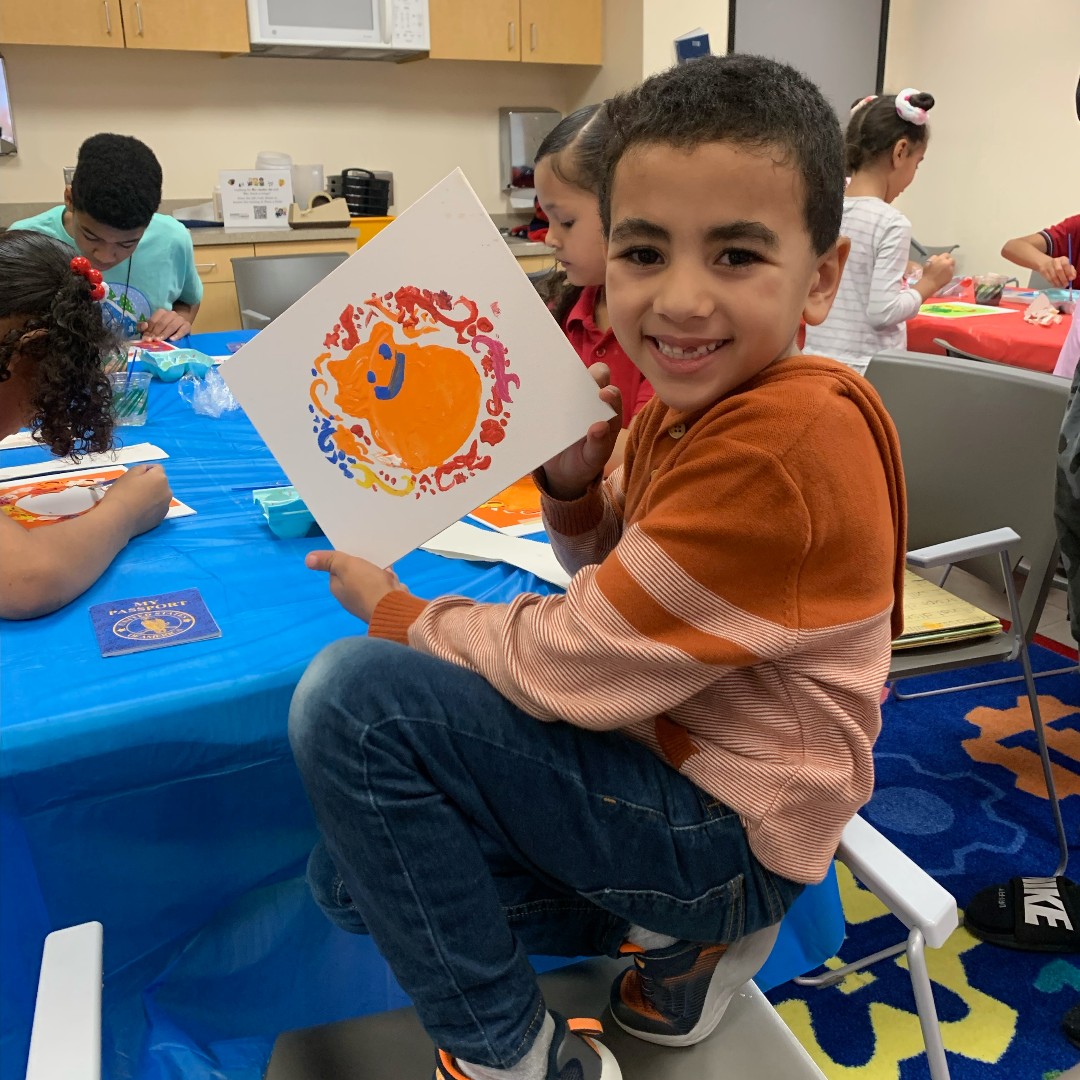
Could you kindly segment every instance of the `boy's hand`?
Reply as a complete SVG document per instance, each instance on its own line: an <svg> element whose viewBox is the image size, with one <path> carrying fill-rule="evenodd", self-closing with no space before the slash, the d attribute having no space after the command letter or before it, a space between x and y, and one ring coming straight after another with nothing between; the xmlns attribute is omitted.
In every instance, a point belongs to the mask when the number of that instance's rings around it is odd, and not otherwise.
<svg viewBox="0 0 1080 1080"><path fill-rule="evenodd" d="M179 312L174 310L161 308L154 312L150 319L139 324L138 329L144 339L154 339L169 340L188 335L191 331L191 323Z"/></svg>
<svg viewBox="0 0 1080 1080"><path fill-rule="evenodd" d="M380 568L367 560L336 551L313 551L306 556L305 563L308 568L329 573L330 592L345 609L365 622L370 622L375 608L382 598L395 589L406 590L392 571Z"/></svg>
<svg viewBox="0 0 1080 1080"><path fill-rule="evenodd" d="M1064 288L1069 286L1077 277L1077 271L1066 256L1060 256L1054 259L1047 256L1035 269L1055 287Z"/></svg>
<svg viewBox="0 0 1080 1080"><path fill-rule="evenodd" d="M556 499L571 501L582 496L591 484L602 472L612 453L621 430L622 407L621 394L618 388L610 385L610 373L606 364L594 364L588 369L600 389L600 398L616 411L610 420L593 423L584 437L545 463L543 467L546 491Z"/></svg>

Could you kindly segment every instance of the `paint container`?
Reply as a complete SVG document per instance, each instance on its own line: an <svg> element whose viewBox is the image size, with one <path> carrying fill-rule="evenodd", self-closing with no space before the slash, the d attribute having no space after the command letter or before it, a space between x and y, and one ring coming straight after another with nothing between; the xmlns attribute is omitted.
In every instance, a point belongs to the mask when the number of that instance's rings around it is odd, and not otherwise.
<svg viewBox="0 0 1080 1080"><path fill-rule="evenodd" d="M108 376L112 390L112 408L115 424L119 426L142 426L147 422L149 386L152 377L149 371L130 371L126 374L122 372L114 373Z"/></svg>
<svg viewBox="0 0 1080 1080"><path fill-rule="evenodd" d="M213 365L212 358L194 349L185 348L159 353L142 350L139 356L140 364L154 376L164 382L175 382L185 374L191 374L200 379L205 377L206 373Z"/></svg>
<svg viewBox="0 0 1080 1080"><path fill-rule="evenodd" d="M279 486L253 491L253 499L260 507L272 533L280 539L289 539L320 535L321 531L310 512L293 486Z"/></svg>

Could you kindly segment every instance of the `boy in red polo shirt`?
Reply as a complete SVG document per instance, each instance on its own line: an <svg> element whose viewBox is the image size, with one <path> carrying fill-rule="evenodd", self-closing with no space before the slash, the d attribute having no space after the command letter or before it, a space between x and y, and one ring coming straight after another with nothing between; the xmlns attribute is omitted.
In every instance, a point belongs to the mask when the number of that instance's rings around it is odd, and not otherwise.
<svg viewBox="0 0 1080 1080"><path fill-rule="evenodd" d="M1003 257L1016 264L1037 272L1055 287L1068 288L1077 279L1076 261L1080 259L1080 214L1069 217L1037 233L1011 239L1003 246L1001 253Z"/></svg>

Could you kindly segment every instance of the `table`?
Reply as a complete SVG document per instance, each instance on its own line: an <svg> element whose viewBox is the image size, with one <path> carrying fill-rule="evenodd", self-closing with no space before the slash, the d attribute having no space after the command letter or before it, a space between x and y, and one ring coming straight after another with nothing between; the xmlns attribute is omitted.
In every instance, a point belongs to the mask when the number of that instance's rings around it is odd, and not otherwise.
<svg viewBox="0 0 1080 1080"><path fill-rule="evenodd" d="M406 999L368 939L348 936L327 922L308 895L301 873L316 830L287 745L286 718L292 690L309 661L324 644L364 629L329 596L324 577L303 568L303 555L326 539L276 540L247 493L232 486L279 482L282 472L241 411L214 420L195 414L172 385L153 383L148 426L121 430L126 443L154 441L171 455L165 463L174 492L198 515L169 521L131 543L90 591L52 616L0 628L0 1076L23 1075L42 940L52 930L92 919L104 923L103 1074L113 1080L193 1076L262 1077L277 1033L405 1005ZM87 610L94 603L196 586L223 631L219 639L103 659L97 649ZM801 897L758 984L767 989L834 954L844 931L834 879ZM483 600L506 601L522 590L551 591L547 584L510 566L455 562L416 551L395 565L403 581L422 598L454 591ZM216 354L249 333L194 336L191 345ZM4 451L4 466L46 457L35 449Z"/></svg>
<svg viewBox="0 0 1080 1080"><path fill-rule="evenodd" d="M1048 328L1023 322L1022 312L1027 305L1004 301L1001 306L1010 313L952 319L918 314L907 322L907 349L912 352L944 354L944 350L933 342L935 338L943 339L956 348L996 362L1048 373L1052 372L1071 325L1072 315L1065 315L1060 323Z"/></svg>

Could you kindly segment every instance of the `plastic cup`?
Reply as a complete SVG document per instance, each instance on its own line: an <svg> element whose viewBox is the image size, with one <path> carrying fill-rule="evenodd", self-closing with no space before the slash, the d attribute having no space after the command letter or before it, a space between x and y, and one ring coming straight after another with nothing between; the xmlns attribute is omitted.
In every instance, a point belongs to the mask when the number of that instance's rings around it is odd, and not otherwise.
<svg viewBox="0 0 1080 1080"><path fill-rule="evenodd" d="M996 306L1000 304L1006 284L1017 279L998 274L985 274L974 277L974 297L977 304Z"/></svg>
<svg viewBox="0 0 1080 1080"><path fill-rule="evenodd" d="M131 373L121 372L110 374L109 378L112 389L112 406L114 421L117 426L140 426L145 424L147 419L149 388L152 376L150 372L140 371Z"/></svg>

